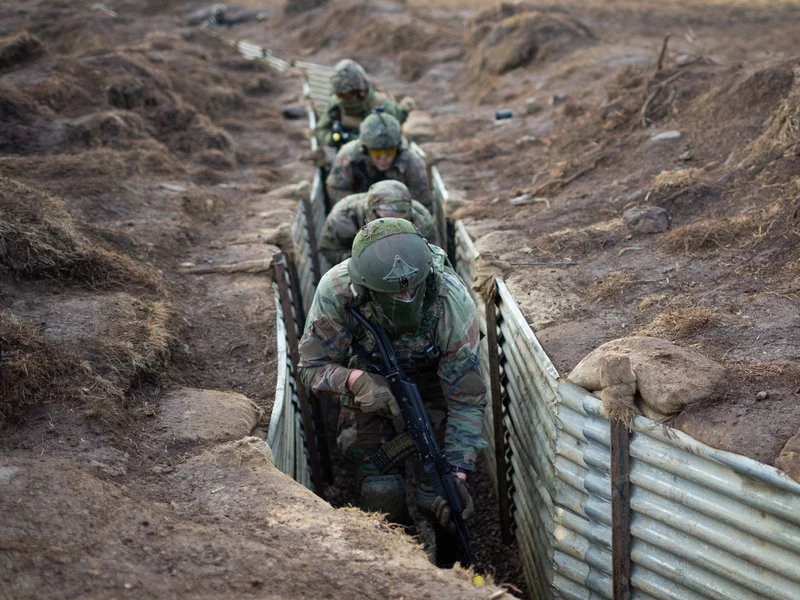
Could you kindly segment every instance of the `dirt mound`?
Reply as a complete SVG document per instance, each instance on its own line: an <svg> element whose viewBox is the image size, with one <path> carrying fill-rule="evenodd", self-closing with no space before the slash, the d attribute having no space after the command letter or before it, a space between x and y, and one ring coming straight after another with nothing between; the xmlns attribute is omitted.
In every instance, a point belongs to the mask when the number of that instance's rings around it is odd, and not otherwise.
<svg viewBox="0 0 800 600"><path fill-rule="evenodd" d="M12 153L27 154L41 150L45 144L45 138L46 129L42 124L42 117L49 116L49 111L42 107L29 95L17 87L0 82L0 122L4 123L0 131L0 154Z"/></svg>
<svg viewBox="0 0 800 600"><path fill-rule="evenodd" d="M415 598L419 597L508 598L493 584L475 589L463 569L444 570L433 567L411 538L356 509L334 509L272 466L271 452L262 439L249 438L212 448L175 466L157 465L135 485L120 479L128 462L121 451L109 456L96 450L80 461L55 457L42 464L41 459L7 453L0 460L0 508L7 517L0 524L8 564L14 576L0 575L4 588L14 598L57 598L99 595L158 597L271 598L319 597L336 598ZM60 524L45 534L41 522ZM411 576L399 578L398 571Z"/></svg>
<svg viewBox="0 0 800 600"><path fill-rule="evenodd" d="M77 224L65 208L63 202L3 176L0 180L0 263L18 275L35 278L53 277L65 280L74 280L94 286L107 286L126 282L156 289L160 284L155 275L129 258L95 244L79 231Z"/></svg>
<svg viewBox="0 0 800 600"><path fill-rule="evenodd" d="M31 407L48 403L79 403L90 419L102 418L106 424L116 424L130 420L126 395L145 379L158 380L171 355L172 333L172 311L164 300L142 300L123 292L96 295L83 289L48 297L45 307L23 302L12 302L11 311L0 312L0 364L4 374L0 381L0 427L8 421L24 421ZM38 323L35 329L30 322Z"/></svg>
<svg viewBox="0 0 800 600"><path fill-rule="evenodd" d="M27 32L22 32L15 35L0 38L0 69L4 69L27 62L44 54L46 50L44 44L35 36Z"/></svg>
<svg viewBox="0 0 800 600"><path fill-rule="evenodd" d="M453 34L452 29L441 28L437 24L419 19L407 14L401 15L378 15L368 19L357 35L347 41L343 48L356 52L373 54L377 53L398 55L402 52L428 52L435 48L440 48L446 45L458 43L458 38Z"/></svg>
<svg viewBox="0 0 800 600"><path fill-rule="evenodd" d="M29 406L49 402L61 402L75 400L85 396L84 390L93 389L99 396L116 394L114 388L94 375L89 365L76 353L45 341L35 328L5 311L0 311L0 365L3 375L0 379L0 426L23 419Z"/></svg>
<svg viewBox="0 0 800 600"><path fill-rule="evenodd" d="M470 79L474 82L486 75L501 75L507 72L535 61L540 62L558 59L591 42L594 38L592 32L581 22L567 15L535 11L519 13L496 22L482 21L468 32L468 44L475 48L468 66Z"/></svg>
<svg viewBox="0 0 800 600"><path fill-rule="evenodd" d="M127 111L109 111L90 114L65 124L64 145L71 150L78 148L92 148L108 146L123 148L130 147L132 141L148 137L144 120L138 114Z"/></svg>
<svg viewBox="0 0 800 600"><path fill-rule="evenodd" d="M352 32L351 24L365 22L369 16L375 13L376 9L372 4L363 0L347 0L343 2L329 3L325 8L321 8L314 16L304 15L294 18L304 20L297 33L300 44L310 52L318 51L323 48L338 45L345 41Z"/></svg>
<svg viewBox="0 0 800 600"><path fill-rule="evenodd" d="M789 82L791 86L788 95L782 102L771 118L768 126L759 138L754 141L751 147L751 153L761 154L780 146L790 146L800 142L800 68L794 68L790 78L784 73L780 81L785 84ZM783 86L779 89L783 90Z"/></svg>

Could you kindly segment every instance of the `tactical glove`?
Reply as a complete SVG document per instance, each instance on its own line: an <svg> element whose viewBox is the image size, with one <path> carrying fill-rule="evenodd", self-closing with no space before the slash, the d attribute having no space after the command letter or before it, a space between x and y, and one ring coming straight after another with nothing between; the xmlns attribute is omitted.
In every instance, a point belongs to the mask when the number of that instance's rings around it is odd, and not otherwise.
<svg viewBox="0 0 800 600"><path fill-rule="evenodd" d="M400 414L400 408L389 387L387 380L382 376L364 372L352 383L351 390L355 396L354 401L364 413L372 413L388 409L393 417L398 417Z"/></svg>
<svg viewBox="0 0 800 600"><path fill-rule="evenodd" d="M455 526L451 519L452 511L445 498L438 496L431 505L431 509L437 522L451 534L455 534ZM462 517L466 522L474 516L474 503L472 498L468 491L466 482L464 479L456 477L455 480L458 489L461 495L464 508L462 512Z"/></svg>

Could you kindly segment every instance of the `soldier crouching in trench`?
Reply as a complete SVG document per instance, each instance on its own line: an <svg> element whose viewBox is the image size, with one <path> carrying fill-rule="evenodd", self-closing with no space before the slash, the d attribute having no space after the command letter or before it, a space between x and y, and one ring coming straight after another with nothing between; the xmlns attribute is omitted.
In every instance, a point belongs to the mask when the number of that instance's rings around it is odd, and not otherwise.
<svg viewBox="0 0 800 600"><path fill-rule="evenodd" d="M428 211L432 209L430 189L424 160L416 154L407 141L403 137L400 123L393 116L380 112L369 115L361 124L359 137L343 146L338 153L326 181L327 190L332 203L336 203L351 194L367 192L374 183L385 180L396 180L406 184L413 198L422 204Z"/></svg>
<svg viewBox="0 0 800 600"><path fill-rule="evenodd" d="M412 198L407 186L401 182L393 180L385 180L373 184L367 193L355 194L345 197L333 207L324 224L319 240L319 250L333 266L350 257L353 240L358 232L366 223L382 217L402 218L411 222L425 239L438 246L437 236L433 218L428 210Z"/></svg>
<svg viewBox="0 0 800 600"><path fill-rule="evenodd" d="M475 467L477 453L487 445L480 435L487 394L481 371L478 314L463 282L449 265L444 250L428 244L409 221L387 217L368 223L354 238L351 258L332 268L320 279L300 345L300 375L305 385L319 395L339 396L341 404L337 430L337 446L349 462L355 465L361 488L359 504L362 509L386 513L393 522L408 523L404 477L400 468L381 475L368 458L396 434L394 420L401 412L385 378L369 370L377 343L346 309L352 302L361 301L360 310L370 323L381 325L387 331L399 362L408 376L418 386L431 421L453 471L465 507L462 515L466 521L475 511L467 486L468 475ZM418 510L435 524L438 566L451 567L457 558L457 547L447 530L451 517L447 502L435 495L418 468L415 499Z"/></svg>

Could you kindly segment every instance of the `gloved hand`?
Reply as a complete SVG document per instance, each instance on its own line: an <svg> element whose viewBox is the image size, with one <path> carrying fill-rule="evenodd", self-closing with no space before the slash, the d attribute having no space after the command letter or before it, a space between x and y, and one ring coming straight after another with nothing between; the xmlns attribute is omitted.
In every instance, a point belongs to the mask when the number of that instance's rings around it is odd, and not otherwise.
<svg viewBox="0 0 800 600"><path fill-rule="evenodd" d="M431 505L431 509L437 522L451 534L455 534L455 526L451 519L452 511L445 498L438 496ZM474 516L474 502L467 488L466 480L456 476L455 481L463 502L464 508L462 513L462 517L466 522Z"/></svg>
<svg viewBox="0 0 800 600"><path fill-rule="evenodd" d="M400 414L400 408L389 387L387 380L382 376L364 372L352 383L351 390L354 395L354 401L364 413L372 413L388 409L393 417L398 417Z"/></svg>

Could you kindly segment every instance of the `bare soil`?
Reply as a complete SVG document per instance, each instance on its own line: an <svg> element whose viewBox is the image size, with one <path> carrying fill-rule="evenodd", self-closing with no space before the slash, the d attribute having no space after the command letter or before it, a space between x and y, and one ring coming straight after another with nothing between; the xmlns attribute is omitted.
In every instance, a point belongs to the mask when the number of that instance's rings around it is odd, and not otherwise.
<svg viewBox="0 0 800 600"><path fill-rule="evenodd" d="M0 507L0 598L140 597L489 597L498 588L473 589L465 573L434 569L411 540L378 520L351 509L334 509L273 469L266 447L234 427L223 437L191 435L172 402L185 389L239 392L269 414L275 383L274 298L267 272L195 274L191 271L260 260L265 267L281 239L278 228L293 218L298 202L291 192L268 193L311 178L312 168L296 159L309 148L304 121L284 120L280 109L301 103L298 80L239 57L189 19L205 3L158 0L114 0L103 9L57 0L28 0L0 5ZM709 444L774 464L787 441L800 430L798 191L800 126L795 26L800 8L794 2L546 2L490 4L471 0L333 1L303 14L282 16L279 0L242 0L235 10L268 9L269 19L222 29L219 35L269 46L278 56L328 64L352 56L398 98L411 94L434 118L438 135L427 143L454 197L450 213L465 220L480 249L495 250L516 267L508 279L524 313L563 374L603 342L635 333L657 335L691 347L726 366L730 379L727 395L686 409L673 424ZM476 524L479 559L494 564L498 580L523 586L512 548L501 548L494 516ZM661 235L633 233L621 220L623 209L633 204L662 206L671 214L671 230ZM495 515L488 477L479 472L474 481L483 514ZM577 260L575 267L541 268L521 263ZM653 134L679 130L679 139L652 141ZM513 109L513 119L495 122L495 111ZM528 193L532 202L513 206L509 199ZM672 36L657 70L665 34ZM346 505L346 489L333 499Z"/></svg>

